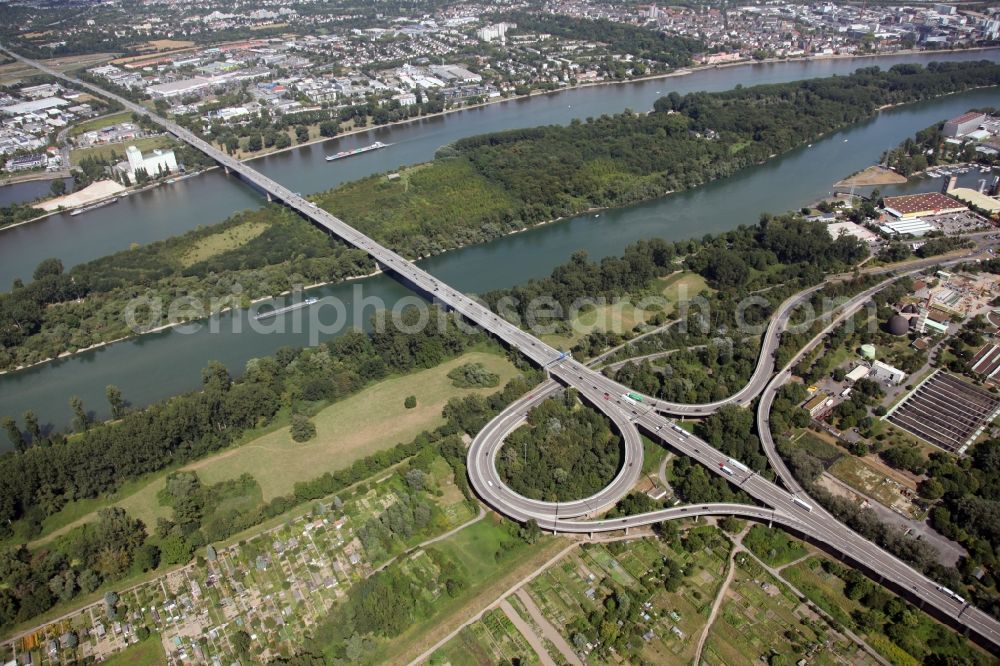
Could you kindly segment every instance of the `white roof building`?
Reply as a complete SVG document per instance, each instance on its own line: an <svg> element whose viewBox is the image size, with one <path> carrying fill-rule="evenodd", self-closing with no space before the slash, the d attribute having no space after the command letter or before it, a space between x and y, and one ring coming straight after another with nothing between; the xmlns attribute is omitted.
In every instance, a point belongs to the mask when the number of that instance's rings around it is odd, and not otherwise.
<svg viewBox="0 0 1000 666"><path fill-rule="evenodd" d="M906 373L900 370L879 361L874 361L869 376L877 380L885 381L897 385L906 379Z"/></svg>
<svg viewBox="0 0 1000 666"><path fill-rule="evenodd" d="M137 182L136 172L143 169L149 177L154 178L161 174L178 171L178 167L173 150L163 150L157 149L145 155L133 144L126 149L127 161L118 166L133 184Z"/></svg>
<svg viewBox="0 0 1000 666"><path fill-rule="evenodd" d="M863 365L858 365L846 375L846 379L852 382L856 382L861 379L867 377L871 371L871 369Z"/></svg>
<svg viewBox="0 0 1000 666"><path fill-rule="evenodd" d="M189 79L184 79L162 84L149 86L146 90L153 98L162 98L166 99L191 93L198 91L212 85L213 81L203 77L194 77Z"/></svg>
<svg viewBox="0 0 1000 666"><path fill-rule="evenodd" d="M22 102L16 104L0 107L0 113L13 116L34 113L58 107L70 105L68 101L59 97L47 97L40 99Z"/></svg>
<svg viewBox="0 0 1000 666"><path fill-rule="evenodd" d="M903 219L901 220L887 222L881 225L882 230L892 235L905 235L910 234L916 236L922 236L935 229L927 222L921 219Z"/></svg>

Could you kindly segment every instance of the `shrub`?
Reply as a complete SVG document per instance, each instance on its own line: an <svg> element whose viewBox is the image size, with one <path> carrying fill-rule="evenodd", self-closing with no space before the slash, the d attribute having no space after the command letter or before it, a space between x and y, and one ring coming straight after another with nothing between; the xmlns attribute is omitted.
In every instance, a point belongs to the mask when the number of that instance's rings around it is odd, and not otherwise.
<svg viewBox="0 0 1000 666"><path fill-rule="evenodd" d="M412 395L406 397L404 401L404 407L407 409L412 409L416 407L417 403L416 396Z"/></svg>
<svg viewBox="0 0 1000 666"><path fill-rule="evenodd" d="M316 436L316 427L306 416L298 414L292 415L291 426L291 435L294 441L299 442L305 442Z"/></svg>
<svg viewBox="0 0 1000 666"><path fill-rule="evenodd" d="M451 379L454 386L460 388L489 387L496 387L499 383L499 376L487 370L482 363L466 363L450 371L447 376Z"/></svg>

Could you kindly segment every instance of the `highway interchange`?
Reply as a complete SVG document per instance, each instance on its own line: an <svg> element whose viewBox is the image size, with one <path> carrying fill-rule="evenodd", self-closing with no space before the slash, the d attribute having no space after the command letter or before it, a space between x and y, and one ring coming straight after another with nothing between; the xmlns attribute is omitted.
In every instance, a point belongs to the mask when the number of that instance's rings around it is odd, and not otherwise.
<svg viewBox="0 0 1000 666"><path fill-rule="evenodd" d="M413 287L464 316L547 370L551 379L529 395L509 406L476 436L468 452L469 481L481 499L497 511L519 521L535 519L541 527L559 532L584 533L629 529L670 519L700 515L735 515L779 524L827 547L884 582L890 583L972 634L995 651L1000 651L1000 622L972 606L958 602L933 581L848 528L807 498L776 454L766 418L775 394L790 374L788 366L774 378L774 354L794 308L811 297L822 285L814 286L786 300L776 312L763 337L758 364L748 384L727 400L699 405L685 405L646 398L636 406L621 398L631 390L557 350L489 310L285 187L217 149L185 129L142 106L0 47L0 51L49 75L108 98L166 128L172 135L206 153L227 170L350 244L368 253L382 266ZM576 388L581 398L605 413L620 431L623 441L623 467L611 484L591 498L556 504L521 497L501 482L494 463L505 436L520 424L532 407L565 386ZM611 520L584 520L580 518L610 507L633 487L641 472L643 452L639 429L661 443L697 461L734 484L765 507L717 504L674 508ZM781 480L794 494L748 470L730 467L731 475L720 468L728 457L691 433L682 432L668 415L688 417L707 416L727 404L748 405L757 395L762 395L758 420L766 452ZM839 310L841 319L865 304L888 280L853 298Z"/></svg>

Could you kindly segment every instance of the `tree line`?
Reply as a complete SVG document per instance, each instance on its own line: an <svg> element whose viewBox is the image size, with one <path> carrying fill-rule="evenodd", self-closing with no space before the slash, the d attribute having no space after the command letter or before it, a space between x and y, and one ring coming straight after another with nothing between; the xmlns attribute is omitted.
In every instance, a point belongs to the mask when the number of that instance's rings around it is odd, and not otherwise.
<svg viewBox="0 0 1000 666"><path fill-rule="evenodd" d="M127 412L118 421L100 424L79 423L81 431L68 437L58 432L31 442L22 452L12 452L0 457L0 519L9 534L9 522L27 518L29 523L36 525L71 501L93 497L115 490L122 482L163 467L187 461L225 447L237 440L245 430L266 424L293 401L334 401L390 374L432 367L485 338L480 334L463 333L450 317L445 317L446 327L424 326L419 333L404 334L395 327L372 333L351 332L312 349L283 348L271 357L249 360L243 376L234 380L225 367L214 361L203 372L201 390L162 401L145 409Z"/></svg>

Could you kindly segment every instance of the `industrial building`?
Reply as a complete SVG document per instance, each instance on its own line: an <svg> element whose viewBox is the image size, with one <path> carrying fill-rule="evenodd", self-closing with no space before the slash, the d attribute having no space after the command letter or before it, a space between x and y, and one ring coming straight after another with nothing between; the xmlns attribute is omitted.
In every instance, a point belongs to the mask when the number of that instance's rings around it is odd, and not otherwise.
<svg viewBox="0 0 1000 666"><path fill-rule="evenodd" d="M960 188L956 187L948 190L948 194L991 216L1000 213L1000 200L989 196L971 188Z"/></svg>
<svg viewBox="0 0 1000 666"><path fill-rule="evenodd" d="M213 84L213 80L203 77L195 77L188 79L183 79L161 84L148 86L145 90L155 99L159 98L168 99L196 92L209 87Z"/></svg>
<svg viewBox="0 0 1000 666"><path fill-rule="evenodd" d="M864 365L858 365L848 373L847 372L845 379L853 383L867 377L871 371L870 368Z"/></svg>
<svg viewBox="0 0 1000 666"><path fill-rule="evenodd" d="M834 403L830 396L824 393L819 393L807 401L802 407L808 412L812 418L816 418L820 415Z"/></svg>
<svg viewBox="0 0 1000 666"><path fill-rule="evenodd" d="M879 238L876 234L861 226L853 222L847 221L841 221L827 224L827 230L831 237L835 239L843 235L847 235L852 236L865 243L871 245L877 243Z"/></svg>
<svg viewBox="0 0 1000 666"><path fill-rule="evenodd" d="M874 361L868 377L872 379L897 385L903 382L907 376L905 372L880 361Z"/></svg>
<svg viewBox="0 0 1000 666"><path fill-rule="evenodd" d="M150 177L155 177L162 174L176 172L178 167L173 150L163 150L157 149L145 155L134 145L126 149L127 162L118 163L117 167L134 185L137 181L136 172L143 171Z"/></svg>
<svg viewBox="0 0 1000 666"><path fill-rule="evenodd" d="M880 225L880 229L889 236L901 236L910 235L920 237L934 230L934 226L922 219L903 219L897 221L887 222Z"/></svg>
<svg viewBox="0 0 1000 666"><path fill-rule="evenodd" d="M971 368L974 373L981 375L986 379L994 382L1000 374L1000 346L992 343L988 343L979 350L973 359Z"/></svg>
<svg viewBox="0 0 1000 666"><path fill-rule="evenodd" d="M898 219L905 220L927 216L963 212L968 208L950 196L937 192L917 194L891 197L885 197L884 202L885 210Z"/></svg>
<svg viewBox="0 0 1000 666"><path fill-rule="evenodd" d="M936 371L931 376L921 383L903 400L890 410L884 419L919 438L943 449L961 454L980 436L987 425L1000 415L1000 398L944 372Z"/></svg>
<svg viewBox="0 0 1000 666"><path fill-rule="evenodd" d="M944 136L950 138L957 138L976 130L986 120L986 113L968 112L945 122L943 129Z"/></svg>
<svg viewBox="0 0 1000 666"><path fill-rule="evenodd" d="M28 170L44 167L47 163L47 157L43 154L32 154L18 157L7 160L5 166L6 170L12 172Z"/></svg>

